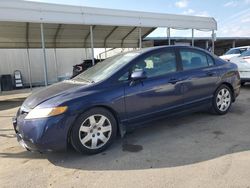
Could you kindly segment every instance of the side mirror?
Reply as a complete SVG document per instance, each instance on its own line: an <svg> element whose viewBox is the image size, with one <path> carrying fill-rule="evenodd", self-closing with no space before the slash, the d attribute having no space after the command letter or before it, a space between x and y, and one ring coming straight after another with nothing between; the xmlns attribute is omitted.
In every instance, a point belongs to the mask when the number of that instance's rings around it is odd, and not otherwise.
<svg viewBox="0 0 250 188"><path fill-rule="evenodd" d="M134 72L130 75L132 76L130 77L132 81L137 81L142 80L147 78L146 73L146 72L142 70L139 70Z"/></svg>

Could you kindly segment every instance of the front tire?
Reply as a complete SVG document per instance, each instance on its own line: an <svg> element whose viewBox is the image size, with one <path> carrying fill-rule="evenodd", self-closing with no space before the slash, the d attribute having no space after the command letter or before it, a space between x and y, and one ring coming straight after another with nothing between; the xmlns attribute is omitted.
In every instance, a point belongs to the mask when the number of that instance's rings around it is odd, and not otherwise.
<svg viewBox="0 0 250 188"><path fill-rule="evenodd" d="M117 125L116 120L112 114L112 113L107 110L103 108L93 108L79 116L74 125L72 129L71 136L71 143L72 145L78 152L88 154L95 154L103 151L111 145L116 136L117 132Z"/></svg>
<svg viewBox="0 0 250 188"><path fill-rule="evenodd" d="M216 91L213 98L212 109L216 114L222 115L226 114L229 110L231 106L232 102L232 93L231 89L227 86L225 85L221 85Z"/></svg>

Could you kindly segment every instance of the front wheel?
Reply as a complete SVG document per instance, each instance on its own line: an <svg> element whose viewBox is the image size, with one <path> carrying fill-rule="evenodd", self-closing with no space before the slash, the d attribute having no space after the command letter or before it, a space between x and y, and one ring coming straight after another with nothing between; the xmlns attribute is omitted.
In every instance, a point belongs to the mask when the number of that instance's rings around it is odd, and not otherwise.
<svg viewBox="0 0 250 188"><path fill-rule="evenodd" d="M213 98L213 102L212 107L214 112L217 114L221 115L226 114L229 110L232 103L232 93L231 89L227 86L225 85L221 85L216 91L214 96Z"/></svg>
<svg viewBox="0 0 250 188"><path fill-rule="evenodd" d="M72 129L71 136L71 143L76 150L82 153L91 154L95 154L100 152L104 150L109 146L110 146L116 136L117 130L117 124L115 119L113 115L107 110L103 108L94 108L86 112L81 115L80 116L75 123Z"/></svg>

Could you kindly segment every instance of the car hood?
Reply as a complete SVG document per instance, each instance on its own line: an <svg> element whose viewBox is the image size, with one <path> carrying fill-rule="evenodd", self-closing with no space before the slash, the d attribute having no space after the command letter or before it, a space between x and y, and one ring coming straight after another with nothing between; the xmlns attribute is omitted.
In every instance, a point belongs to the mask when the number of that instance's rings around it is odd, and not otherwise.
<svg viewBox="0 0 250 188"><path fill-rule="evenodd" d="M32 94L24 101L23 106L24 108L28 109L32 109L43 102L63 94L65 95L69 94L78 89L86 87L88 84L83 82L83 83L78 82L74 82L69 80L70 81L64 81L50 86Z"/></svg>

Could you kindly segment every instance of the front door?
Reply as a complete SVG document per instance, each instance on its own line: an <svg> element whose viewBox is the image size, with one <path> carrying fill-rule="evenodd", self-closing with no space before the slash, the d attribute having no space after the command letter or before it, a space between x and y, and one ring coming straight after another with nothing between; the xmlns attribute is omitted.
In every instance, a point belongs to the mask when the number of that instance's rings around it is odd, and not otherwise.
<svg viewBox="0 0 250 188"><path fill-rule="evenodd" d="M176 80L178 77L176 55L174 49L160 49L142 57L137 61L133 64L130 71L133 72L142 69L145 71L147 78L131 85L130 83L126 84L125 89L125 102L128 121L134 121L142 119L148 116L156 116L156 114L160 113L173 106L180 105L182 97L181 92L181 88L179 84Z"/></svg>

